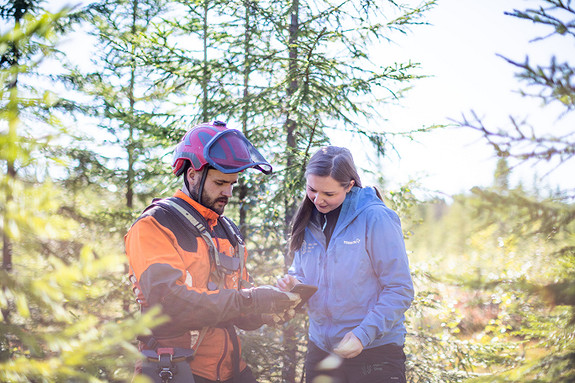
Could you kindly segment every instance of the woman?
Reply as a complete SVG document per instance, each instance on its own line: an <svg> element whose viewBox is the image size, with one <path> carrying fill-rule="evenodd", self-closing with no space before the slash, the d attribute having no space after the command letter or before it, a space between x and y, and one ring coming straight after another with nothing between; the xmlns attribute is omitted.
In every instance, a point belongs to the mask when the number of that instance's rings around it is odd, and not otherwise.
<svg viewBox="0 0 575 383"><path fill-rule="evenodd" d="M278 280L278 287L289 291L295 284L302 283L318 286L318 290L309 301L308 308L310 322L308 351L305 359L306 382L310 383L323 372L318 369L318 364L333 352L343 358L339 367L330 373L336 382L405 382L405 356L403 349L405 335L404 314L413 300L413 287L399 219L396 213L386 207L375 188L363 188L350 151L346 148L326 146L313 155L306 169L306 195L293 221L290 244L294 259L287 275Z"/></svg>

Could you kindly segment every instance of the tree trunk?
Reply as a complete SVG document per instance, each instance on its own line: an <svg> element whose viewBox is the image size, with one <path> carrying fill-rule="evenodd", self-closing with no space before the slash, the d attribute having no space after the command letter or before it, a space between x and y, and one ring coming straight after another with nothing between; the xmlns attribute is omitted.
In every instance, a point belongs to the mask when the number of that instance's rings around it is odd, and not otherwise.
<svg viewBox="0 0 575 383"><path fill-rule="evenodd" d="M289 82L287 93L287 98L289 101L297 91L298 83L297 73L298 65L297 61L298 55L297 43L299 26L299 0L293 0L290 11L291 17L289 32L289 68L288 70ZM291 321L283 329L283 343L284 349L282 375L282 382L295 383L296 375L297 349L296 329ZM286 121L286 128L287 150L288 155L286 163L289 170L295 163L294 155L296 147L295 134L297 123L292 117L292 111L288 109L288 115ZM285 226L286 230L285 234L286 242L289 237L290 224L295 213L296 203L286 195L285 204ZM284 254L284 265L286 272L293 260L288 248L286 247Z"/></svg>
<svg viewBox="0 0 575 383"><path fill-rule="evenodd" d="M3 223L2 239L3 243L2 254L2 270L9 272L12 270L13 264L12 256L13 252L12 242L6 231L9 226L9 219L8 214L4 214ZM13 198L12 191L12 186L17 174L13 158L7 158L7 186L5 199L6 211ZM15 24L19 23L26 13L30 11L34 5L34 2L15 2L4 11L10 10L7 14L12 13ZM1 63L8 63L12 68L16 68L19 64L21 53L16 44L12 44L0 59ZM18 71L15 71L12 79L8 82L7 86L10 96L10 103L17 103ZM10 308L2 309L3 318L6 323L10 323ZM15 124L9 124L9 130L16 130ZM16 131L11 131L9 136L16 135ZM18 106L13 107L17 110Z"/></svg>
<svg viewBox="0 0 575 383"><path fill-rule="evenodd" d="M128 125L129 134L128 141L126 146L128 158L128 167L126 177L126 183L127 187L126 194L126 206L129 210L133 209L134 185L134 164L136 160L134 152L134 132L136 128L135 107L135 98L134 93L136 70L135 53L135 45L134 41L131 41L131 52L132 54L130 66L130 79L128 91L129 103L130 107L129 112L129 127ZM137 14L138 8L138 0L134 0L132 10L132 19L131 34L135 40ZM131 299L125 298L122 303L125 314L129 311ZM124 273L129 274L129 267L127 263L124 264Z"/></svg>
<svg viewBox="0 0 575 383"><path fill-rule="evenodd" d="M208 22L209 0L204 0L203 40L203 65L202 88L203 97L202 102L202 122L208 122L209 118L210 118L208 108L208 86L209 80L208 57Z"/></svg>
<svg viewBox="0 0 575 383"><path fill-rule="evenodd" d="M135 51L136 50L134 40L131 43L131 54L132 54L130 66L130 79L128 91L129 103L129 113L130 117L128 129L129 129L129 135L127 144L128 164L127 175L126 205L128 209L133 209L133 199L134 193L133 189L134 183L134 165L135 161L134 148L134 132L136 128L135 107L135 99L134 92L136 72ZM138 0L133 0L131 33L133 38L135 39L136 27L138 4Z"/></svg>
<svg viewBox="0 0 575 383"><path fill-rule="evenodd" d="M247 138L248 136L248 126L249 96L249 84L251 69L251 62L250 58L251 52L251 37L250 14L251 10L250 5L250 0L245 0L244 3L245 10L244 51L243 87L242 113L241 116L242 131ZM246 238L249 238L249 233L247 233L247 206L245 202L248 195L248 189L243 179L241 177L238 189L239 205L239 228Z"/></svg>
<svg viewBox="0 0 575 383"><path fill-rule="evenodd" d="M9 227L9 219L6 213L4 219L3 227L5 228L2 234L3 239L2 262L2 269L8 271L12 271L12 242L7 233L6 232L6 228ZM6 197L5 199L6 207L9 205L13 198L11 190L11 186L12 182L16 177L16 171L12 160L7 160L7 176L8 180L7 184L9 185L6 192Z"/></svg>
<svg viewBox="0 0 575 383"><path fill-rule="evenodd" d="M6 228L9 227L8 214L4 214L4 218L2 236L2 269L8 271L12 271L12 241L6 232ZM25 14L29 12L35 5L33 1L29 2L14 2L11 6L7 4L3 10L7 15L12 14L14 18L14 23L19 24ZM9 158L6 162L6 175L8 179L6 193L6 209L12 200L12 186L13 182L16 178L16 168L14 165L14 159ZM17 68L19 64L21 53L16 44L12 44L0 59L1 62L9 64L13 68ZM18 71L14 71L13 78L8 81L7 86L10 96L10 103L17 103L18 83ZM13 124L9 124L9 130L15 130L16 128ZM11 135L16 135L16 131L10 131ZM16 112L19 106L15 106Z"/></svg>

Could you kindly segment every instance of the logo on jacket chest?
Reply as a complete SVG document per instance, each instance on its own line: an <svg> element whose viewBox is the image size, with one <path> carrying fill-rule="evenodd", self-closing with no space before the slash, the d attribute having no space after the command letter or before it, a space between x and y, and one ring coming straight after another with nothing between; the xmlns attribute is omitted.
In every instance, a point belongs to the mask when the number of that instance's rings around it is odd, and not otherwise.
<svg viewBox="0 0 575 383"><path fill-rule="evenodd" d="M346 245L352 245L359 244L361 242L360 238L357 238L351 241L344 240L343 243Z"/></svg>
<svg viewBox="0 0 575 383"><path fill-rule="evenodd" d="M313 251L318 245L319 244L315 242L309 243L304 240L301 248L303 249L304 253Z"/></svg>

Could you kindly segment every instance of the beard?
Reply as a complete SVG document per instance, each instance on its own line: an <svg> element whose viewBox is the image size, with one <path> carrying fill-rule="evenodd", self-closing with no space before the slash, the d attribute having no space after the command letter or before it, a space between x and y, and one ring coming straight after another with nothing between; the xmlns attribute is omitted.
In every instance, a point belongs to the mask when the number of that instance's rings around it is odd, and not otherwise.
<svg viewBox="0 0 575 383"><path fill-rule="evenodd" d="M226 197L211 198L207 193L204 188L202 195L201 201L201 205L202 205L212 210L218 214L218 215L222 215L228 202L228 198ZM199 196L199 185L195 185L191 187L190 196L196 201L200 201ZM217 207L216 204L220 204L221 207Z"/></svg>

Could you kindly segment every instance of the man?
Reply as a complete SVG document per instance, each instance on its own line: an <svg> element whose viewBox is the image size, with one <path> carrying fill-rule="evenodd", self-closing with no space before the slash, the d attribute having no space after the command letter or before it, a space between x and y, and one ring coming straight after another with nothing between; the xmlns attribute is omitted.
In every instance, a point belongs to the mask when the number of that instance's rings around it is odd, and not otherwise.
<svg viewBox="0 0 575 383"><path fill-rule="evenodd" d="M257 329L271 318L282 317L299 303L299 295L283 292L270 286L252 287L245 266L247 253L239 230L231 221L222 215L241 171L252 167L268 175L272 170L271 166L239 131L227 128L224 122L215 121L198 125L189 130L174 150L173 173L177 176L183 175L184 185L170 198L154 201L131 227L125 238L126 253L131 267L131 279L143 312L159 304L163 314L169 315L170 321L151 330L153 336L140 338L140 348L148 358L142 371L156 382L223 382L248 383L257 382L240 356L240 345L233 326L248 330ZM180 361L176 367L174 360Z"/></svg>

